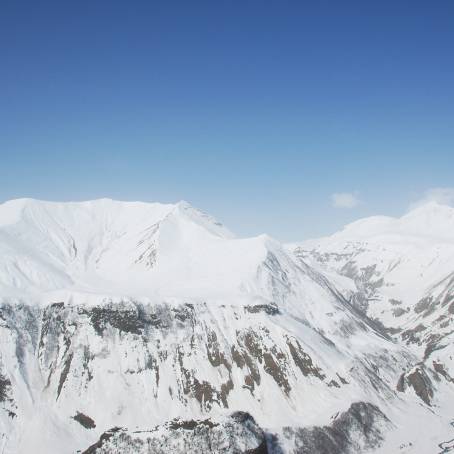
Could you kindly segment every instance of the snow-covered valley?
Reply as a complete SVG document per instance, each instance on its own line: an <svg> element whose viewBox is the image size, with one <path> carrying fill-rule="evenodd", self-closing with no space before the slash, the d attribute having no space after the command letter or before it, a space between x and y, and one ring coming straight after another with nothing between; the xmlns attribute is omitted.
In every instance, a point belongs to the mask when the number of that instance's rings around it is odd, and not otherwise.
<svg viewBox="0 0 454 454"><path fill-rule="evenodd" d="M454 410L454 208L432 204L417 209L399 219L379 217L358 221L332 237L286 246L266 235L239 239L213 218L183 202L173 205L98 200L79 203L57 203L23 199L0 204L0 448L2 453L215 452L282 453L434 453L452 450Z"/></svg>

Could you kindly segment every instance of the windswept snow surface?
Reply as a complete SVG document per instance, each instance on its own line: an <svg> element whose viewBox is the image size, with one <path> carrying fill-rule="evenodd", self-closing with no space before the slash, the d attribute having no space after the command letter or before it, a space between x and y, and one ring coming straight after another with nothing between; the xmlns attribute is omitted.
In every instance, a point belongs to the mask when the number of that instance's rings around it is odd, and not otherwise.
<svg viewBox="0 0 454 454"><path fill-rule="evenodd" d="M120 452L133 443L137 452L151 452L149 446L183 446L188 451L186 430L197 431L197 451L233 452L235 446L255 446L266 438L268 452L396 452L433 453L452 438L454 372L452 368L452 313L454 218L452 209L434 205L416 210L400 219L374 218L357 222L330 238L286 247L266 235L239 239L213 218L183 202L176 204L121 202L106 199L77 203L59 203L22 199L0 204L0 453L71 453L91 448L87 452ZM231 428L225 443L219 437L220 427Z"/></svg>
<svg viewBox="0 0 454 454"><path fill-rule="evenodd" d="M207 280L211 281L221 294L220 285L227 279L223 287L233 283L251 264L242 260L236 273L231 273L232 263L251 245L251 261L260 259L260 254L264 254L263 242L259 239L248 241L229 241L233 236L228 230L207 215L182 202L175 205L150 204L133 202L118 202L106 199L80 203L54 203L24 199L8 202L0 206L0 245L3 258L0 265L0 282L2 294L18 295L62 290L112 294L158 294L162 296L175 296L193 285L198 288ZM215 270L210 266L220 254L224 259Z"/></svg>

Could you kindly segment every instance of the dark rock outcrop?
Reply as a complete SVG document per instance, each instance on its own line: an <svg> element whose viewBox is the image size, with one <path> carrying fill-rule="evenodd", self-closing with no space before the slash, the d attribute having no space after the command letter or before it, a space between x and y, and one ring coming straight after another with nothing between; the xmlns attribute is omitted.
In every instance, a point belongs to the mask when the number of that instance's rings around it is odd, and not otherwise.
<svg viewBox="0 0 454 454"><path fill-rule="evenodd" d="M82 453L85 454L124 454L128 453L141 454L166 454L171 452L177 454L202 453L209 452L215 454L226 454L230 453L243 454L268 454L267 441L265 433L257 424L250 414L243 412L236 412L224 421L216 422L209 419L203 420L174 420L150 430L132 432L125 429L115 428L103 433L98 441Z"/></svg>
<svg viewBox="0 0 454 454"><path fill-rule="evenodd" d="M407 388L412 388L418 397L422 399L427 405L431 406L431 400L434 394L432 382L429 376L428 372L425 367L421 365L415 368L411 372L401 375L398 382L396 389L400 392L405 392Z"/></svg>
<svg viewBox="0 0 454 454"><path fill-rule="evenodd" d="M356 454L371 449L379 447L383 440L383 429L393 425L379 408L371 403L358 402L351 405L347 411L337 416L329 426L317 427L292 428L288 427L284 429L284 436L293 443L293 453L298 454Z"/></svg>
<svg viewBox="0 0 454 454"><path fill-rule="evenodd" d="M77 412L75 416L71 417L73 419L83 426L84 428L88 429L92 429L96 428L96 425L94 420L88 416L80 412Z"/></svg>

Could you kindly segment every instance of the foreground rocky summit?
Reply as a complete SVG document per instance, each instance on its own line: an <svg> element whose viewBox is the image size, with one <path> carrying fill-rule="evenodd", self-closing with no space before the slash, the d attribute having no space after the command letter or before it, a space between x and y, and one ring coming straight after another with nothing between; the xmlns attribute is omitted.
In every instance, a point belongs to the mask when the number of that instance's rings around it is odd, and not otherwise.
<svg viewBox="0 0 454 454"><path fill-rule="evenodd" d="M214 422L209 419L184 421L177 419L147 431L137 431L129 432L125 429L116 427L102 434L99 440L82 454L118 453L145 454L165 454L170 452L233 453L256 454L282 453L282 447L277 437L265 433L248 413L236 412L221 422ZM383 432L392 427L390 422L376 406L360 402L354 404L326 427L284 428L282 438L292 446L291 450L302 454L320 452L328 454L343 453L355 453L379 447L383 439Z"/></svg>
<svg viewBox="0 0 454 454"><path fill-rule="evenodd" d="M318 251L300 246L294 251L265 236L239 240L214 219L184 203L169 205L115 202L108 200L67 204L20 200L0 205L0 442L3 453L32 452L61 453L147 452L330 453L377 452L432 452L452 437L453 382L445 336L430 344L432 349L423 359L418 348L394 331L379 318L371 316L369 286L317 262Z"/></svg>
<svg viewBox="0 0 454 454"><path fill-rule="evenodd" d="M145 454L151 453L164 454L171 452L230 453L265 454L269 452L265 433L248 413L236 412L221 422L214 422L209 419L184 421L176 419L164 425L155 427L151 430L130 432L120 428L115 428L101 435L100 439L86 450L84 454L118 453Z"/></svg>

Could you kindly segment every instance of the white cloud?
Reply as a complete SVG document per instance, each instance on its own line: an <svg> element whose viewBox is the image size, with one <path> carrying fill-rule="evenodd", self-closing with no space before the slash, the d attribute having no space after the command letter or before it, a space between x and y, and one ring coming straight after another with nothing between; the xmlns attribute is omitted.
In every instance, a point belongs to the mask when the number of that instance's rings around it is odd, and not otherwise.
<svg viewBox="0 0 454 454"><path fill-rule="evenodd" d="M349 193L335 193L331 195L331 202L334 207L339 208L345 208L350 209L355 207L359 205L360 201L356 193Z"/></svg>
<svg viewBox="0 0 454 454"><path fill-rule="evenodd" d="M431 202L436 202L440 204L445 205L454 206L454 187L447 187L441 188L431 188L425 191L421 199L415 202L410 205L410 209L418 207Z"/></svg>

